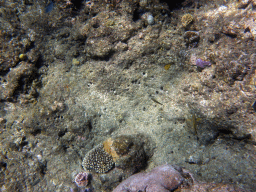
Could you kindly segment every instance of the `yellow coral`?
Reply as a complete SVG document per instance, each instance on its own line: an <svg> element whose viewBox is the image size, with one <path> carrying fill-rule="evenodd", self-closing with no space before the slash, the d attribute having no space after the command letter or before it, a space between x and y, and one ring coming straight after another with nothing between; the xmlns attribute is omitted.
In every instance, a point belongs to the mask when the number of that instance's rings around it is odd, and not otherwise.
<svg viewBox="0 0 256 192"><path fill-rule="evenodd" d="M182 16L181 21L183 27L187 27L193 20L194 19L192 15L190 14L186 14Z"/></svg>
<svg viewBox="0 0 256 192"><path fill-rule="evenodd" d="M164 67L165 70L169 70L169 69L171 66L171 64L166 64Z"/></svg>
<svg viewBox="0 0 256 192"><path fill-rule="evenodd" d="M20 60L25 60L27 58L26 54L20 54L19 57Z"/></svg>

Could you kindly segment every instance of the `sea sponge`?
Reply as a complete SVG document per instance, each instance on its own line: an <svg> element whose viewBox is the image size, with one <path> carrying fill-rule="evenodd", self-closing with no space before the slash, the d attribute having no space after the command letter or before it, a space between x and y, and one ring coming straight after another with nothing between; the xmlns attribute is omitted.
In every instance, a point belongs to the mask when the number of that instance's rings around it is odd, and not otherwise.
<svg viewBox="0 0 256 192"><path fill-rule="evenodd" d="M112 156L104 150L103 144L100 144L98 145L87 153L83 160L82 165L84 169L98 173L105 173L111 170L114 166L114 162Z"/></svg>

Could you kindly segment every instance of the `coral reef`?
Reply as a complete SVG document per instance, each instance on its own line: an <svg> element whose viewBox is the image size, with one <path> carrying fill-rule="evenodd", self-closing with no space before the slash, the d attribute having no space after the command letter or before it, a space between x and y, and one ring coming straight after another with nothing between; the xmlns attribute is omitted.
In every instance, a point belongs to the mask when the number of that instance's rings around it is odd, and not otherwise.
<svg viewBox="0 0 256 192"><path fill-rule="evenodd" d="M196 66L201 67L199 68L203 68L211 66L211 62L207 61L205 61L199 58L199 59L196 60Z"/></svg>
<svg viewBox="0 0 256 192"><path fill-rule="evenodd" d="M224 190L229 184L236 183L246 191L253 191L256 187L255 171L256 117L256 53L255 0L214 0L210 1L202 0L169 1L155 0L49 0L45 1L29 0L20 1L6 0L0 2L0 140L0 191L83 191L87 187L94 191L111 191L121 182L133 174L143 171L147 172L157 165L169 163L185 167L193 173L196 179L217 184L215 185L194 185L194 191L198 189ZM83 171L81 165L85 155L92 157L84 159L84 166L90 177L88 185L79 187L74 181L76 175ZM197 65L204 66L211 62L211 66L200 69Z"/></svg>
<svg viewBox="0 0 256 192"><path fill-rule="evenodd" d="M214 192L218 191L219 192L246 192L246 191L236 186L232 185L224 184L206 183L196 183L190 187L185 187L180 189L179 191L182 192Z"/></svg>
<svg viewBox="0 0 256 192"><path fill-rule="evenodd" d="M143 135L139 134L133 135L121 135L113 137L107 139L87 153L82 164L84 168L92 173L92 178L89 187L93 188L97 188L99 190L107 190L111 189L115 186L120 182L120 178L124 179L141 170L146 167L148 159L152 156L152 152L153 148L152 145L153 141ZM109 159L108 162L102 157L103 155L111 158L111 160L115 164L112 166L108 166L109 169L105 169L105 165L109 163ZM104 160L99 162L99 159L103 159ZM99 158L99 150L101 155ZM148 144L150 140L151 144ZM98 156L95 158L94 156Z"/></svg>
<svg viewBox="0 0 256 192"><path fill-rule="evenodd" d="M196 54L192 53L190 57L190 62L191 64L196 66L202 69L207 67L211 66L211 62L210 61L202 60L201 58L197 58Z"/></svg>

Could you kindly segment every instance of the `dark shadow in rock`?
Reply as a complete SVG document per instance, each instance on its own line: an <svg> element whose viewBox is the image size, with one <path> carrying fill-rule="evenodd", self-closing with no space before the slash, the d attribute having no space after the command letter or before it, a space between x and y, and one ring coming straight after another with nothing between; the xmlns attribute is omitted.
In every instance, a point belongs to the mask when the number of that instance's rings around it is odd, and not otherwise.
<svg viewBox="0 0 256 192"><path fill-rule="evenodd" d="M208 119L198 111L192 110L194 112L191 112L191 116L186 118L186 122L188 131L196 136L196 137L198 141L201 145L208 145L212 144L219 138L224 138L227 140L233 140L242 141L253 144L251 141L251 136L248 132L248 134L242 133L236 133L238 128L232 122L228 122L224 120L220 119L216 120L217 119Z"/></svg>

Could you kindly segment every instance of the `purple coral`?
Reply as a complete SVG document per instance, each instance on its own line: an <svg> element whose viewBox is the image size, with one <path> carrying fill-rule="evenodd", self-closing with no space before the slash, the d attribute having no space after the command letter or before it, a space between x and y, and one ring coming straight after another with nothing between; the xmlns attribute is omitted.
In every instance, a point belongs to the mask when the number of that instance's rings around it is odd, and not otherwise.
<svg viewBox="0 0 256 192"><path fill-rule="evenodd" d="M176 170L173 166L169 165L164 165L154 168L151 172L145 173L139 173L132 176L125 180L116 187L113 191L114 192L130 191L131 192L143 191L150 192L155 192L159 191L164 192L169 192L175 189L181 185L183 183L184 179L181 174L181 173Z"/></svg>
<svg viewBox="0 0 256 192"><path fill-rule="evenodd" d="M80 173L76 175L75 180L75 184L76 182L77 186L82 187L86 187L88 184L88 173L84 172L80 172Z"/></svg>
<svg viewBox="0 0 256 192"><path fill-rule="evenodd" d="M199 58L199 59L196 60L196 66L201 68L205 68L206 67L211 66L211 62L207 61L205 61Z"/></svg>

